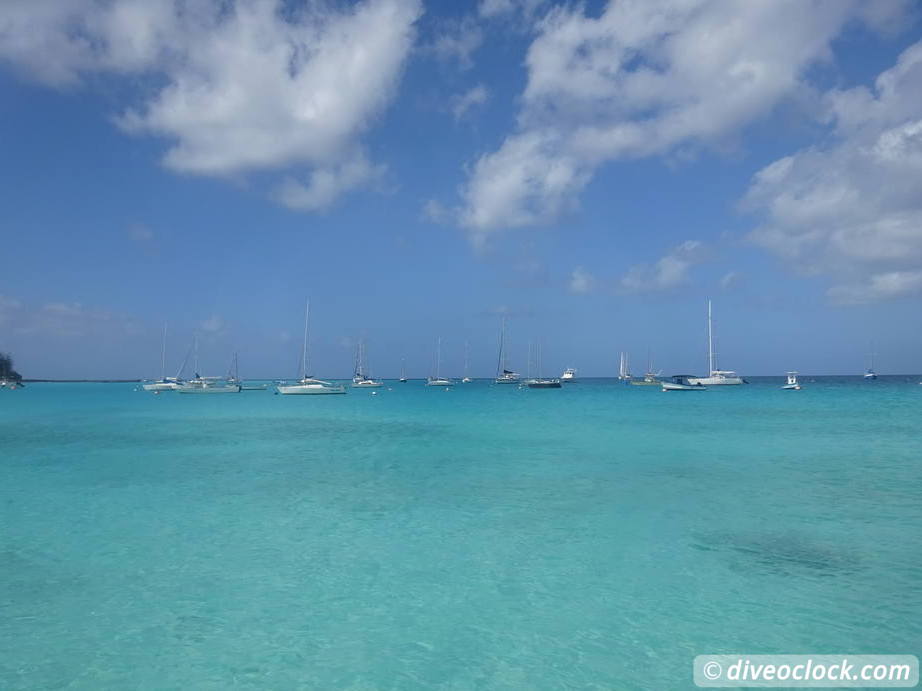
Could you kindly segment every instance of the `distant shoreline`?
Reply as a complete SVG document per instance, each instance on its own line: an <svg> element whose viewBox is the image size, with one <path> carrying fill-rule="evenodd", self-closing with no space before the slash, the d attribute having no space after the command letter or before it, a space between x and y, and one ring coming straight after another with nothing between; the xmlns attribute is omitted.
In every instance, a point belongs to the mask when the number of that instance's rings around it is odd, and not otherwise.
<svg viewBox="0 0 922 691"><path fill-rule="evenodd" d="M27 379L23 378L22 383L138 383L142 381L141 379Z"/></svg>

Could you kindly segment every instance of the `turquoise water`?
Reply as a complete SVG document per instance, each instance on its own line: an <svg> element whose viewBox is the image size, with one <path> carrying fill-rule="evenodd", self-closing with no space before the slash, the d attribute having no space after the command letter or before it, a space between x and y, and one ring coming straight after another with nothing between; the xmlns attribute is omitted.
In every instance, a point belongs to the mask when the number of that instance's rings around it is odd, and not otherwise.
<svg viewBox="0 0 922 691"><path fill-rule="evenodd" d="M228 396L150 395L121 384L37 384L0 395L0 689L692 689L692 658L701 653L912 653L922 652L922 388L915 379L805 379L804 391L783 393L780 378L686 395L595 380L541 392L478 382L445 392L416 382L328 397L284 397L261 391Z"/></svg>

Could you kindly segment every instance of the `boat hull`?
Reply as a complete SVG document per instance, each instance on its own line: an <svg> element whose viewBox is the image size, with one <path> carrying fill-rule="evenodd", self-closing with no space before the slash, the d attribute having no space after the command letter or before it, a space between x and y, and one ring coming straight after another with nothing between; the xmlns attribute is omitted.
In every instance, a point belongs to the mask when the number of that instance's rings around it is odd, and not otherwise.
<svg viewBox="0 0 922 691"><path fill-rule="evenodd" d="M743 379L737 376L729 377L718 376L718 377L689 378L688 380L690 384L700 384L704 386L718 386L741 385L744 383Z"/></svg>
<svg viewBox="0 0 922 691"><path fill-rule="evenodd" d="M662 382L662 391L666 392L669 391L707 391L706 387L700 384L680 384L669 382Z"/></svg>
<svg viewBox="0 0 922 691"><path fill-rule="evenodd" d="M426 385L432 387L449 387L454 385L453 381L445 379L432 379L428 380Z"/></svg>
<svg viewBox="0 0 922 691"><path fill-rule="evenodd" d="M178 389L180 385L173 382L153 382L155 383L143 384L142 386L143 390L152 392L173 391Z"/></svg>
<svg viewBox="0 0 922 691"><path fill-rule="evenodd" d="M368 380L367 381L355 382L351 385L353 389L354 388L375 388L383 386L383 382Z"/></svg>
<svg viewBox="0 0 922 691"><path fill-rule="evenodd" d="M279 394L286 395L317 395L340 394L345 394L346 390L344 386L340 385L334 386L306 385L281 385L276 387Z"/></svg>
<svg viewBox="0 0 922 691"><path fill-rule="evenodd" d="M537 389L544 389L561 388L562 386L560 381L539 381L537 382L528 382L527 385L528 388Z"/></svg>
<svg viewBox="0 0 922 691"><path fill-rule="evenodd" d="M220 386L196 387L181 386L175 389L176 393L187 394L220 394L239 393L241 389L240 385L224 385Z"/></svg>

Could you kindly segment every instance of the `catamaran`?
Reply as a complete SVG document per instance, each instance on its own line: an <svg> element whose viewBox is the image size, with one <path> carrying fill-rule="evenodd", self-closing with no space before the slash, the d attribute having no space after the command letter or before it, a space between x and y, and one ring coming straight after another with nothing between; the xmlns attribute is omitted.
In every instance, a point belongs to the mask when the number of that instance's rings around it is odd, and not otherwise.
<svg viewBox="0 0 922 691"><path fill-rule="evenodd" d="M167 328L167 324L164 323L162 335L161 360L161 377L159 380L142 384L143 390L153 392L172 391L177 389L181 382L176 378L170 378L165 375L165 363Z"/></svg>
<svg viewBox="0 0 922 691"><path fill-rule="evenodd" d="M781 387L784 390L800 390L801 388L797 378L798 372L794 371L788 371L787 374L787 379L786 384Z"/></svg>
<svg viewBox="0 0 922 691"><path fill-rule="evenodd" d="M717 355L714 350L713 343L712 312L711 300L708 300L708 366L709 376L705 377L689 377L689 381L692 385L697 384L701 384L705 386L728 385L739 385L745 383L743 379L737 375L735 371L719 369L717 365Z"/></svg>
<svg viewBox="0 0 922 691"><path fill-rule="evenodd" d="M366 345L364 341L360 341L357 346L356 350L355 367L352 386L354 388L373 388L382 386L383 382L374 379L368 375Z"/></svg>
<svg viewBox="0 0 922 691"><path fill-rule="evenodd" d="M506 320L503 316L501 323L501 333L499 354L496 377L493 381L497 384L518 384L520 377L516 372L507 368L507 362L505 348L505 332Z"/></svg>
<svg viewBox="0 0 922 691"><path fill-rule="evenodd" d="M306 304L304 333L302 347L302 354L298 381L294 384L283 384L276 387L278 393L284 395L346 394L345 386L313 378L308 373L308 337L310 300L308 299Z"/></svg>
<svg viewBox="0 0 922 691"><path fill-rule="evenodd" d="M454 382L450 379L441 377L440 371L441 349L441 337L439 337L437 341L436 362L436 372L434 377L432 376L428 377L426 385L430 386L449 387L454 385Z"/></svg>

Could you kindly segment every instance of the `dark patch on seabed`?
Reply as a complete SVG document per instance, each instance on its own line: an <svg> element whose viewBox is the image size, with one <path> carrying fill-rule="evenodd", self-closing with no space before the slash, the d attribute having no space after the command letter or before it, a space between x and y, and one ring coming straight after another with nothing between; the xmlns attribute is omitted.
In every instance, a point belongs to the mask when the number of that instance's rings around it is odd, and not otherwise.
<svg viewBox="0 0 922 691"><path fill-rule="evenodd" d="M692 546L698 550L717 553L727 561L731 569L760 570L783 575L807 574L832 577L851 574L861 570L861 565L854 553L843 552L840 545L829 545L806 536L793 533L749 532L716 532L697 535Z"/></svg>

